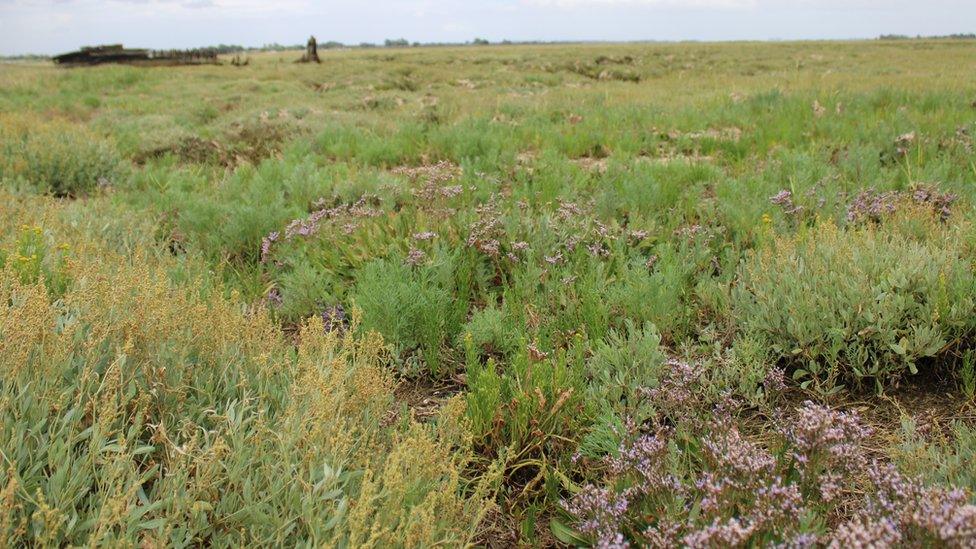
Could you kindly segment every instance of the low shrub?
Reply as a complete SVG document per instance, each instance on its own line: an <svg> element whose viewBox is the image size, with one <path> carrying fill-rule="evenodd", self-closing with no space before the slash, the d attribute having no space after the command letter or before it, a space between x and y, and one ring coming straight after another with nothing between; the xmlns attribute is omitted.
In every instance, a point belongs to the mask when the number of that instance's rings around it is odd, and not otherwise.
<svg viewBox="0 0 976 549"><path fill-rule="evenodd" d="M482 354L505 357L513 353L517 347L517 338L513 337L517 331L511 319L507 317L504 310L495 306L490 306L473 313L459 336L461 339L470 337L475 348Z"/></svg>
<svg viewBox="0 0 976 549"><path fill-rule="evenodd" d="M424 266L412 268L401 261L390 259L372 261L356 274L356 285L352 295L352 301L363 310L362 329L379 332L401 353L417 350L424 361L423 368L436 376L445 373L441 349L453 340L467 309L467 303L455 299L452 290L453 282L442 274L450 273L450 269L438 269Z"/></svg>
<svg viewBox="0 0 976 549"><path fill-rule="evenodd" d="M832 392L847 384L858 386L871 381L880 389L924 368L933 374L945 373L940 359L972 334L974 308L972 267L962 253L956 230L945 226L928 212L915 209L898 222L840 228L831 222L821 222L790 237L780 238L742 264L733 294L734 312L740 331L767 341L773 359L788 363L802 386Z"/></svg>
<svg viewBox="0 0 976 549"><path fill-rule="evenodd" d="M893 455L898 466L904 473L920 477L929 483L947 484L967 489L970 493L972 502L976 504L976 472L971 465L976 459L976 428L961 421L956 421L944 431L940 429L927 429L915 419L906 416L902 421L899 445L894 448Z"/></svg>
<svg viewBox="0 0 976 549"><path fill-rule="evenodd" d="M492 358L482 363L471 337L465 337L467 389L465 396L475 447L487 455L498 458L505 464L504 477L519 490L518 496L531 498L547 487L553 489L548 493L555 496L560 463L566 461L581 428L590 422L590 409L584 397L585 384L580 342L571 350L545 351L530 343L521 346L506 367L498 364Z"/></svg>
<svg viewBox="0 0 976 549"><path fill-rule="evenodd" d="M423 426L407 418L394 422L393 382L382 339L374 334L326 332L320 318L311 319L301 330L297 348L282 335L264 309L247 307L211 280L171 276L189 263L147 246L132 256L117 253L92 238L89 228L71 225L51 203L20 201L0 193L0 211L19 221L44 219L41 236L70 244L79 251L65 265L68 282L61 296L8 263L0 270L0 443L5 461L0 470L0 546L108 545L115 546L257 545L404 546L466 545L474 538L479 521L492 507L483 485L464 481L461 475L474 455L463 400L447 402L436 422ZM2 233L0 248L11 249L20 237ZM97 221L89 209L87 222L100 228L111 220Z"/></svg>
<svg viewBox="0 0 976 549"><path fill-rule="evenodd" d="M112 144L82 127L64 122L39 122L24 118L1 117L0 122L0 180L21 181L36 191L61 196L77 196L90 193L100 186L115 184L126 173L121 158Z"/></svg>

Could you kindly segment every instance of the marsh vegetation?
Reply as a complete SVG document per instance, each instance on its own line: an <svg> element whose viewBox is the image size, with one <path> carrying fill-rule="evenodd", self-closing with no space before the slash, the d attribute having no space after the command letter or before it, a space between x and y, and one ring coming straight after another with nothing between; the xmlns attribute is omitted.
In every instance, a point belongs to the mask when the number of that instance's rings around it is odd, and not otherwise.
<svg viewBox="0 0 976 549"><path fill-rule="evenodd" d="M976 216L976 49L968 40L843 43L572 45L322 51L320 65L295 65L295 52L255 54L246 66L56 68L42 64L0 65L0 539L11 545L558 546L958 546L976 545L974 398L976 394Z"/></svg>

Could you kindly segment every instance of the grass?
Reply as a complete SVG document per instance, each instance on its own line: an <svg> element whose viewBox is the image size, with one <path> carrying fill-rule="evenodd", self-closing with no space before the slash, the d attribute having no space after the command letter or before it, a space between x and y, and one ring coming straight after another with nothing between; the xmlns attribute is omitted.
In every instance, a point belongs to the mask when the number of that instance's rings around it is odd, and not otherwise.
<svg viewBox="0 0 976 549"><path fill-rule="evenodd" d="M894 524L902 543L972 544L907 516L891 514L856 522L889 487L872 480L887 463L919 482L906 506L941 504L946 522L967 520L974 482L962 465L972 454L975 152L976 50L966 41L644 44L328 50L318 66L296 65L291 52L256 55L248 66L58 68L25 62L0 68L0 353L4 383L0 384L0 533L9 544L306 545L452 546L592 544L621 536L637 544L761 544L813 537L843 544L859 527L883 541L880 524ZM855 440L857 459L835 461L837 440L795 435L811 417ZM728 475L722 498L700 490L738 465L733 450L770 465L748 479ZM901 401L919 393L945 396L930 426ZM803 507L799 525L765 510L786 503ZM633 512L611 519L599 505L625 497ZM640 447L650 452L641 470L628 461ZM756 493L794 494L799 500L763 500ZM882 417L870 435L852 424ZM839 482L844 484L837 494L813 489ZM963 502L941 489L962 487ZM837 413L801 403L811 398Z"/></svg>

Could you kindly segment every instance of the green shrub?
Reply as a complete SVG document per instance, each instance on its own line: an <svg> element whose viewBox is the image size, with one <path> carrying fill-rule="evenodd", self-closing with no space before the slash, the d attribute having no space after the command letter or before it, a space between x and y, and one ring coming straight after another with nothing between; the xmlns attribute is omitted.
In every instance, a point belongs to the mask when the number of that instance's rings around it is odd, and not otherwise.
<svg viewBox="0 0 976 549"><path fill-rule="evenodd" d="M789 238L781 238L743 263L733 292L734 314L741 332L767 340L772 357L794 366L794 378L803 380L802 386L832 392L848 383L858 386L873 380L879 389L923 368L938 372L948 350L972 333L974 308L972 267L961 255L955 232L922 211L909 212L907 222L840 229L832 222L820 223Z"/></svg>
<svg viewBox="0 0 976 549"><path fill-rule="evenodd" d="M470 337L465 337L467 386L467 412L476 446L489 455L503 454L508 465L506 473L509 478L516 477L523 485L522 494L534 494L545 484L550 486L560 462L566 462L580 432L591 420L591 408L585 398L585 373L583 369L582 341L579 337L570 349L545 351L523 342L506 368L491 359L482 363Z"/></svg>
<svg viewBox="0 0 976 549"><path fill-rule="evenodd" d="M661 337L652 323L644 323L640 328L628 319L623 331L612 331L607 338L596 343L587 365L587 369L590 381L589 388L590 397L622 415L632 411L637 400L636 396L639 389L653 386L666 357L661 347Z"/></svg>
<svg viewBox="0 0 976 549"><path fill-rule="evenodd" d="M960 421L953 423L950 430L932 429L933 433L924 435L920 432L918 422L910 418L902 418L901 442L894 448L894 456L899 468L908 474L920 476L930 483L949 484L970 491L971 499L976 501L976 471L972 465L976 459L976 428Z"/></svg>
<svg viewBox="0 0 976 549"><path fill-rule="evenodd" d="M427 369L434 375L442 374L442 348L453 339L466 311L467 304L454 299L451 282L433 268L423 267L412 269L399 260L374 260L358 272L352 299L363 311L362 327L366 330L374 330L380 333L402 353L419 350Z"/></svg>
<svg viewBox="0 0 976 549"><path fill-rule="evenodd" d="M460 334L462 338L470 336L473 344L478 351L485 354L506 356L513 352L516 347L515 328L510 319L506 317L505 311L495 306L490 306L475 312Z"/></svg>
<svg viewBox="0 0 976 549"><path fill-rule="evenodd" d="M4 269L9 262L12 271L18 275L21 283L26 284L35 284L42 281L50 293L60 297L65 291L69 282L66 271L69 246L65 244L60 244L53 250L40 226L29 226L25 225L20 228L17 240L10 251L0 248L0 270Z"/></svg>
<svg viewBox="0 0 976 549"><path fill-rule="evenodd" d="M64 123L36 123L0 118L0 180L22 181L39 192L53 194L57 196L76 196L90 193L100 185L115 184L124 173L122 161L114 146L82 127Z"/></svg>
<svg viewBox="0 0 976 549"><path fill-rule="evenodd" d="M98 217L99 207L85 209L83 219L73 217L74 204L30 197L24 201L0 190L0 228L42 219L42 229L26 235L0 230L0 248L34 255L40 238L69 243L78 253L64 264L66 283L61 295L7 264L0 276L0 547L110 546L305 546L358 547L467 546L491 504L477 483L464 482L461 475L473 458L462 399L447 402L432 424L381 421L394 407L394 381L382 340L374 334L325 332L321 319L313 318L301 331L298 346L281 332L265 310L248 306L200 277L173 281L170 274L192 262L142 243L131 255L115 253L94 236L116 220Z"/></svg>

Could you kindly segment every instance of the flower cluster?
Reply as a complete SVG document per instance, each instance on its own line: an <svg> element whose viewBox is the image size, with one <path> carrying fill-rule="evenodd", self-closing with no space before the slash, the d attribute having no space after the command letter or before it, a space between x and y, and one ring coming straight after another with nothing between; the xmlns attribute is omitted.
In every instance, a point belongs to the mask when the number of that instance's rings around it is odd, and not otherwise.
<svg viewBox="0 0 976 549"><path fill-rule="evenodd" d="M421 232L413 234L412 237L414 240L421 241L426 241L431 240L437 236L435 232L426 231L425 232Z"/></svg>
<svg viewBox="0 0 976 549"><path fill-rule="evenodd" d="M931 206L934 212L938 214L943 221L947 219L951 213L951 207L959 198L958 194L947 192L940 192L934 186L926 185L919 185L911 192L913 201L919 204L926 204Z"/></svg>
<svg viewBox="0 0 976 549"><path fill-rule="evenodd" d="M261 246L260 261L262 264L266 263L270 256L271 248L273 243L277 242L280 237L280 233L277 231L273 231L263 238Z"/></svg>
<svg viewBox="0 0 976 549"><path fill-rule="evenodd" d="M785 420L782 416L777 419L777 429L789 448L788 455L803 482L817 487L824 501L833 501L839 494L844 476L853 474L865 467L866 461L862 448L872 429L862 424L856 412L840 412L806 401L791 420Z"/></svg>
<svg viewBox="0 0 976 549"><path fill-rule="evenodd" d="M976 547L976 506L970 505L963 491L923 486L920 481L903 477L894 467L867 461L863 450L870 431L854 412L840 412L807 401L792 414L776 415L778 439L768 447L744 437L726 406L720 408L709 421L687 421L679 427L649 427L628 421L617 454L606 458L607 484L591 484L562 506L577 519L580 531L601 547L627 547L632 542L644 547L717 547L768 544L783 547L886 547L890 545ZM669 402L679 405L695 397L696 368L675 360L659 387L645 393L659 405ZM798 517L828 517L842 506L856 517L823 534L801 531ZM839 498L840 489L866 476L872 485L861 505ZM693 463L692 469L674 468L673 463Z"/></svg>
<svg viewBox="0 0 976 549"><path fill-rule="evenodd" d="M429 205L442 198L453 198L463 193L463 187L459 185L450 185L446 184L455 181L462 176L463 172L462 168L448 161L441 161L434 164L430 164L414 167L400 167L393 170L394 174L405 176L413 182L423 182L420 186L411 190L411 194L420 200L421 205Z"/></svg>
<svg viewBox="0 0 976 549"><path fill-rule="evenodd" d="M347 315L343 307L339 304L325 308L321 313L325 331L328 332L343 332L348 324L348 320Z"/></svg>
<svg viewBox="0 0 976 549"><path fill-rule="evenodd" d="M873 491L867 495L865 506L872 523L867 524L847 523L838 531L862 533L881 533L896 539L920 545L931 545L937 542L948 546L967 547L976 547L976 506L969 504L966 494L960 490L952 490L939 487L926 487L917 479L904 478L893 465L874 462L868 467L867 472L873 486ZM893 530L895 535L887 534ZM875 530L867 528L873 525Z"/></svg>
<svg viewBox="0 0 976 549"><path fill-rule="evenodd" d="M849 204L847 210L847 222L855 223L863 221L879 221L885 216L895 212L900 195L897 191L877 192L873 189L867 189L859 192Z"/></svg>
<svg viewBox="0 0 976 549"><path fill-rule="evenodd" d="M501 252L501 241L506 235L496 200L493 195L492 199L476 208L477 218L470 226L467 245L490 257L498 257Z"/></svg>
<svg viewBox="0 0 976 549"><path fill-rule="evenodd" d="M419 249L415 248L411 248L405 260L405 263L410 266L416 266L420 265L426 261L427 257L426 253Z"/></svg>
<svg viewBox="0 0 976 549"><path fill-rule="evenodd" d="M333 207L326 207L323 199L318 200L315 205L317 209L304 218L293 219L284 229L283 240L289 240L299 237L311 237L320 231L323 224L327 221L343 222L341 228L347 235L357 228L354 220L381 216L382 212L375 207L379 202L379 198L374 195L365 194L354 202L349 204L343 204ZM262 239L260 254L261 263L267 263L274 244L282 240L282 235L279 231L273 231Z"/></svg>
<svg viewBox="0 0 976 549"><path fill-rule="evenodd" d="M640 389L640 394L661 414L674 420L687 416L689 411L697 402L697 395L696 388L702 376L702 371L690 363L671 358L665 363L663 375L657 387Z"/></svg>
<svg viewBox="0 0 976 549"><path fill-rule="evenodd" d="M918 185L908 192L891 191L877 192L873 189L864 190L858 193L850 203L847 210L847 220L852 223L867 221L879 222L887 215L894 213L898 208L900 204L909 203L929 206L944 222L951 214L951 206L960 198L955 193L941 192L932 185Z"/></svg>
<svg viewBox="0 0 976 549"><path fill-rule="evenodd" d="M803 207L796 205L793 201L793 196L791 191L783 189L769 199L771 203L781 207L786 214L792 216L802 211Z"/></svg>
<svg viewBox="0 0 976 549"><path fill-rule="evenodd" d="M627 496L610 489L588 485L569 501L563 503L564 508L571 514L578 518L578 529L585 535L592 537L595 541L595 546L604 548L621 547L628 547L621 532L621 524L627 513L629 504Z"/></svg>

